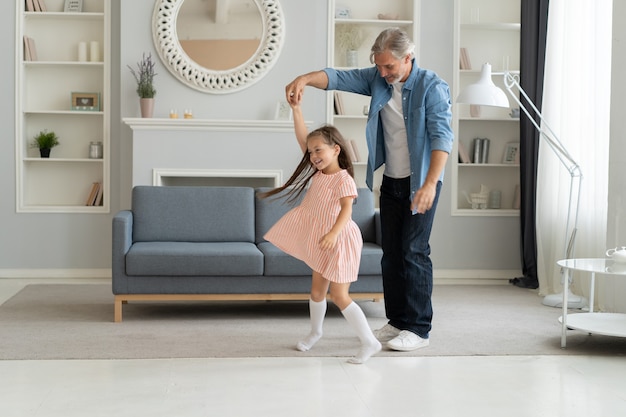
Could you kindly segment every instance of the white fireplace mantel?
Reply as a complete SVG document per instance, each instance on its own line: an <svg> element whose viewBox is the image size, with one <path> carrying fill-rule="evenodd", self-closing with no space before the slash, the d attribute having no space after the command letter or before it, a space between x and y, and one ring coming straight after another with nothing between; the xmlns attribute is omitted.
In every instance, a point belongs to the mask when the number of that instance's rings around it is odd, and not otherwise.
<svg viewBox="0 0 626 417"><path fill-rule="evenodd" d="M177 119L163 118L123 118L123 122L130 126L132 130L195 130L218 131L245 131L268 132L294 132L293 121L289 120L228 120L206 119L198 119L194 118L188 119L181 118ZM311 121L306 123L310 125Z"/></svg>
<svg viewBox="0 0 626 417"><path fill-rule="evenodd" d="M201 119L137 118L124 118L123 122L132 128L132 186L141 185L183 185L188 184L269 186L274 187L281 184L284 172L292 172L302 157L302 152L297 142L292 120L223 120Z"/></svg>

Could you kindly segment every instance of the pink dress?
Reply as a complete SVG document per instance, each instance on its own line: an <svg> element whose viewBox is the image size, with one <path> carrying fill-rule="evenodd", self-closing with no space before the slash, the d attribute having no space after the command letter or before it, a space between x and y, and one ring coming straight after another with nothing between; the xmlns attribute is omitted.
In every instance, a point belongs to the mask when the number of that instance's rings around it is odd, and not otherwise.
<svg viewBox="0 0 626 417"><path fill-rule="evenodd" d="M363 242L360 230L356 223L351 219L339 234L337 243L333 249L327 250L321 250L318 242L333 226L340 212L340 198L350 196L357 197L357 188L353 179L345 169L335 174L327 175L319 171L312 178L310 187L307 191L300 205L287 212L266 234L264 238L288 254L303 261L313 270L320 273L324 278L332 282L343 283L353 282L357 280Z"/></svg>

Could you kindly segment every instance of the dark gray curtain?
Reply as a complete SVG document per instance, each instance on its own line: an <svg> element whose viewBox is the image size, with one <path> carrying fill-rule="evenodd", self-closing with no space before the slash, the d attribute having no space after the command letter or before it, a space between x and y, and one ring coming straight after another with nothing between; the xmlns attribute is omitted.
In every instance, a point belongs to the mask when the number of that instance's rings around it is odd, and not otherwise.
<svg viewBox="0 0 626 417"><path fill-rule="evenodd" d="M520 181L521 203L520 211L521 229L521 259L523 276L511 279L511 284L524 288L538 288L537 266L536 221L536 198L539 134L529 120L522 113L520 121ZM521 0L520 82L521 86L538 109L541 110L543 85L549 0ZM523 98L522 103L527 106Z"/></svg>

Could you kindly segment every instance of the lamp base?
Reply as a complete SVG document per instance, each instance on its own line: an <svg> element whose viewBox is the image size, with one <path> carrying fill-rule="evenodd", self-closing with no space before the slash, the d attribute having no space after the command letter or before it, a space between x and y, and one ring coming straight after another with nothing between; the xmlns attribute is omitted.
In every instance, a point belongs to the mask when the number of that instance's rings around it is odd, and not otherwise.
<svg viewBox="0 0 626 417"><path fill-rule="evenodd" d="M588 301L585 297L573 294L571 291L568 291L568 309L582 309L588 306ZM563 307L563 292L558 294L551 294L544 297L542 304L550 307L561 308Z"/></svg>

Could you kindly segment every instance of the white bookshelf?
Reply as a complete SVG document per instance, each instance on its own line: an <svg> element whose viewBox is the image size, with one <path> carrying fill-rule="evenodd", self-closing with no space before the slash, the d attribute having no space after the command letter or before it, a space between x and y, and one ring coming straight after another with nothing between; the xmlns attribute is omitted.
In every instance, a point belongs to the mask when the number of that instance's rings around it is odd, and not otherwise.
<svg viewBox="0 0 626 417"><path fill-rule="evenodd" d="M465 104L453 104L453 127L455 134L455 142L452 156L452 171L449 177L452 187L452 214L466 216L519 216L519 209L514 207L516 187L519 183L519 163L503 163L505 150L508 143L519 143L519 118L514 118L509 115L511 109L480 107L480 116L471 116L470 106ZM502 71L519 71L520 53L520 0L455 0L454 64L452 97L455 98L464 87L478 80L483 63L491 63L494 83L504 89ZM482 185L501 192L500 208L472 209L466 198L466 194L479 192ZM490 142L488 158L486 163L463 163L459 161L458 154L459 143L465 147L471 158L473 154L472 146L474 138L488 138ZM470 59L471 69L460 69L460 48L466 48Z"/></svg>
<svg viewBox="0 0 626 417"><path fill-rule="evenodd" d="M403 28L413 39L417 39L417 35L419 28L420 0L388 0L384 2L373 0L329 0L328 66L340 69L348 69L345 49L341 48L335 36L339 27L343 25L356 25L364 35L364 39L358 51L357 67L365 67L373 65L369 62L370 49L375 39L382 30L388 27L395 26ZM347 140L355 140L361 159L354 165L356 182L359 187L365 187L366 163L368 152L365 137L365 129L367 118L363 111L364 107L369 105L370 97L341 92L341 96L344 107L344 114L340 115L334 113L334 92L328 92L327 119L328 123L337 127ZM374 192L378 195L382 174L380 170L375 173L374 182ZM350 10L350 18L336 17L337 8ZM398 19L379 19L378 14L385 14ZM419 62L419 43L417 43L415 53L417 62Z"/></svg>
<svg viewBox="0 0 626 417"><path fill-rule="evenodd" d="M47 11L27 12L25 0L18 2L16 21L16 152L16 212L56 212L109 213L109 181L110 136L109 132L110 80L110 0L83 0L82 12L64 12L64 0L44 0ZM42 130L54 131L59 137L60 145L53 148L50 158L39 158L39 149L29 146L34 136ZM99 93L98 109L86 111L72 110L72 92L79 93ZM104 191L102 206L86 206L86 200L94 182L101 182ZM37 60L25 60L23 39L24 34L35 40ZM104 156L100 159L89 159L90 142L102 142ZM79 61L79 42L85 42L87 46L87 61ZM97 56L91 61L90 42L98 42Z"/></svg>

